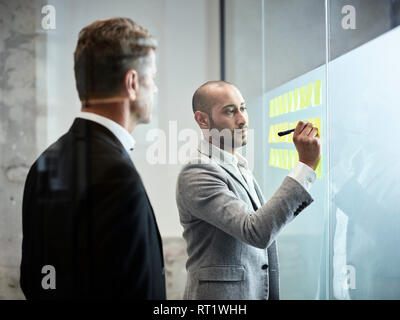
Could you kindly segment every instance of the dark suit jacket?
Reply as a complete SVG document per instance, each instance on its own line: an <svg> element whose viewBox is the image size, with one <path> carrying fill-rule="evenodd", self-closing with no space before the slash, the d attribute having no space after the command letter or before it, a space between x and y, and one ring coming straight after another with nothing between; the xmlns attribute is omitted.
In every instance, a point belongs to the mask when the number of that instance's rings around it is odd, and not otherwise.
<svg viewBox="0 0 400 320"><path fill-rule="evenodd" d="M23 235L21 273L21 287L27 299L165 299L165 282L162 243L152 208L141 179L130 157L118 139L106 128L94 122L78 118L74 122L70 130L44 152L32 166L26 181L23 202ZM54 266L56 277L56 289L43 289L42 281L49 283L47 278L48 272L41 273L44 265Z"/></svg>

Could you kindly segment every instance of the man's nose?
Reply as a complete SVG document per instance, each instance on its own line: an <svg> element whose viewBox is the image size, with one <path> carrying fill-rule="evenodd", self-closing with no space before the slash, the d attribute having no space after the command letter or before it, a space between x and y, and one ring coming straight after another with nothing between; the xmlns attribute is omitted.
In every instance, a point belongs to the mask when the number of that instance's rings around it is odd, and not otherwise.
<svg viewBox="0 0 400 320"><path fill-rule="evenodd" d="M243 127L243 126L247 125L247 118L245 114L243 112L239 111L237 113L237 121L236 119L237 124L239 127Z"/></svg>

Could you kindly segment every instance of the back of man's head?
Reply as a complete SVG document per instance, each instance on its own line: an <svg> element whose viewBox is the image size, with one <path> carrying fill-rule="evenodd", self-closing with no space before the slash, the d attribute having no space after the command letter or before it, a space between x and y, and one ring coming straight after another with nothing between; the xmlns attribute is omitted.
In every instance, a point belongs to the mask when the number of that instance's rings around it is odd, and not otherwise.
<svg viewBox="0 0 400 320"><path fill-rule="evenodd" d="M80 99L83 102L91 98L105 98L120 94L126 72L131 69L135 69L140 76L142 63L140 58L149 55L150 51L156 49L156 44L149 32L144 28L128 18L114 18L110 19L96 21L82 29L79 34L77 46L74 55L74 68L77 88Z"/></svg>
<svg viewBox="0 0 400 320"><path fill-rule="evenodd" d="M195 92L192 99L192 104L193 112L200 111L207 113L209 115L211 114L211 110L214 100L213 102L212 88L218 88L233 84L226 81L218 80L216 81L209 81L200 86Z"/></svg>

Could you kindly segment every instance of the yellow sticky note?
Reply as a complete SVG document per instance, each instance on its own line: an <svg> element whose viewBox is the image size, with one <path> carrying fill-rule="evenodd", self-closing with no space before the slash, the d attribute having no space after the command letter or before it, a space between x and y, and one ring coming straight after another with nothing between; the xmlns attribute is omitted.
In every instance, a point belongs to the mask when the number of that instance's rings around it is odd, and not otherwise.
<svg viewBox="0 0 400 320"><path fill-rule="evenodd" d="M274 126L272 125L271 124L269 132L268 141L269 143L273 143L274 141Z"/></svg>
<svg viewBox="0 0 400 320"><path fill-rule="evenodd" d="M295 165L294 160L295 162L295 153L294 155L295 151L294 150L290 150L289 157L289 168L290 170L293 169L294 165Z"/></svg>
<svg viewBox="0 0 400 320"><path fill-rule="evenodd" d="M320 179L322 178L322 156L320 160L320 161L315 171L316 173L317 178Z"/></svg>
<svg viewBox="0 0 400 320"><path fill-rule="evenodd" d="M280 123L280 131L284 131L285 130L284 125L284 123ZM286 136L282 136L281 138L280 136L280 140L281 144L283 142L285 142Z"/></svg>
<svg viewBox="0 0 400 320"><path fill-rule="evenodd" d="M304 102L306 94L305 86L302 86L300 90L300 109L303 109L304 108L305 100Z"/></svg>
<svg viewBox="0 0 400 320"><path fill-rule="evenodd" d="M286 123L283 123L283 131L289 130L288 129L288 122L284 122ZM288 137L290 135L286 135L284 136L283 137L283 141L285 142L289 142Z"/></svg>
<svg viewBox="0 0 400 320"><path fill-rule="evenodd" d="M288 110L288 112L292 112L295 111L294 100L293 91L290 91L289 94Z"/></svg>
<svg viewBox="0 0 400 320"><path fill-rule="evenodd" d="M275 161L274 154L275 156L274 150L276 149L272 148L269 151L269 165L272 167L276 166L275 165Z"/></svg>
<svg viewBox="0 0 400 320"><path fill-rule="evenodd" d="M315 118L315 125L318 129L318 130L320 137L322 136L321 125L321 119L322 118L319 117Z"/></svg>
<svg viewBox="0 0 400 320"><path fill-rule="evenodd" d="M295 88L294 97L294 111L299 110L300 108L299 90L298 87L296 90Z"/></svg>
<svg viewBox="0 0 400 320"><path fill-rule="evenodd" d="M276 159L278 160L276 166L279 168L281 168L283 161L283 154L282 149L277 149L277 155Z"/></svg>
<svg viewBox="0 0 400 320"><path fill-rule="evenodd" d="M276 124L274 126L275 135L274 138L274 142L279 142L280 137L276 134L279 132L279 126L280 125Z"/></svg>
<svg viewBox="0 0 400 320"><path fill-rule="evenodd" d="M311 101L313 90L313 83L311 83L307 86L307 90L305 85L301 87L300 96L300 109L303 109L310 106L311 105Z"/></svg>
<svg viewBox="0 0 400 320"><path fill-rule="evenodd" d="M316 80L314 84L314 102L313 106L317 106L321 104L321 80Z"/></svg>
<svg viewBox="0 0 400 320"><path fill-rule="evenodd" d="M284 161L283 168L288 170L289 168L289 155L288 151L290 150L284 149L283 152L283 157Z"/></svg>
<svg viewBox="0 0 400 320"><path fill-rule="evenodd" d="M288 112L288 95L286 92L283 96L283 114L289 113Z"/></svg>
<svg viewBox="0 0 400 320"><path fill-rule="evenodd" d="M273 154L273 148L271 148L269 154L270 152L269 159L269 166L273 166L274 161Z"/></svg>
<svg viewBox="0 0 400 320"><path fill-rule="evenodd" d="M274 167L278 167L279 164L278 151L277 149L274 149Z"/></svg>
<svg viewBox="0 0 400 320"><path fill-rule="evenodd" d="M281 130L281 124L279 123L280 124L276 124L276 133L280 132ZM283 137L277 136L277 142L280 143L282 138Z"/></svg>
<svg viewBox="0 0 400 320"><path fill-rule="evenodd" d="M282 115L283 113L283 99L281 94L278 98L278 102L279 106L278 111L279 109L278 114L278 115Z"/></svg>
<svg viewBox="0 0 400 320"><path fill-rule="evenodd" d="M269 114L270 118L274 117L274 101L272 98L270 101L270 107L269 112L270 110Z"/></svg>
<svg viewBox="0 0 400 320"><path fill-rule="evenodd" d="M288 139L288 143L292 143L293 142L293 138L294 132L293 132L289 134L287 139ZM289 130L292 129L296 128L295 127L295 123L294 122L290 122L289 125Z"/></svg>

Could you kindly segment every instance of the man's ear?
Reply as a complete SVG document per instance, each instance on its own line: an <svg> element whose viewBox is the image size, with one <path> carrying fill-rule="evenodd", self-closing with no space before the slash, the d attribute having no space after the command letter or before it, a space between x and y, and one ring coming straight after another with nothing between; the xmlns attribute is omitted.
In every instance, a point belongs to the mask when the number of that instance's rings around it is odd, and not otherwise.
<svg viewBox="0 0 400 320"><path fill-rule="evenodd" d="M124 87L125 91L130 99L131 100L136 100L138 95L139 87L139 82L137 70L131 69L126 73L124 81Z"/></svg>
<svg viewBox="0 0 400 320"><path fill-rule="evenodd" d="M209 116L207 113L200 111L196 111L194 114L195 121L196 121L201 129L210 129L210 121Z"/></svg>

